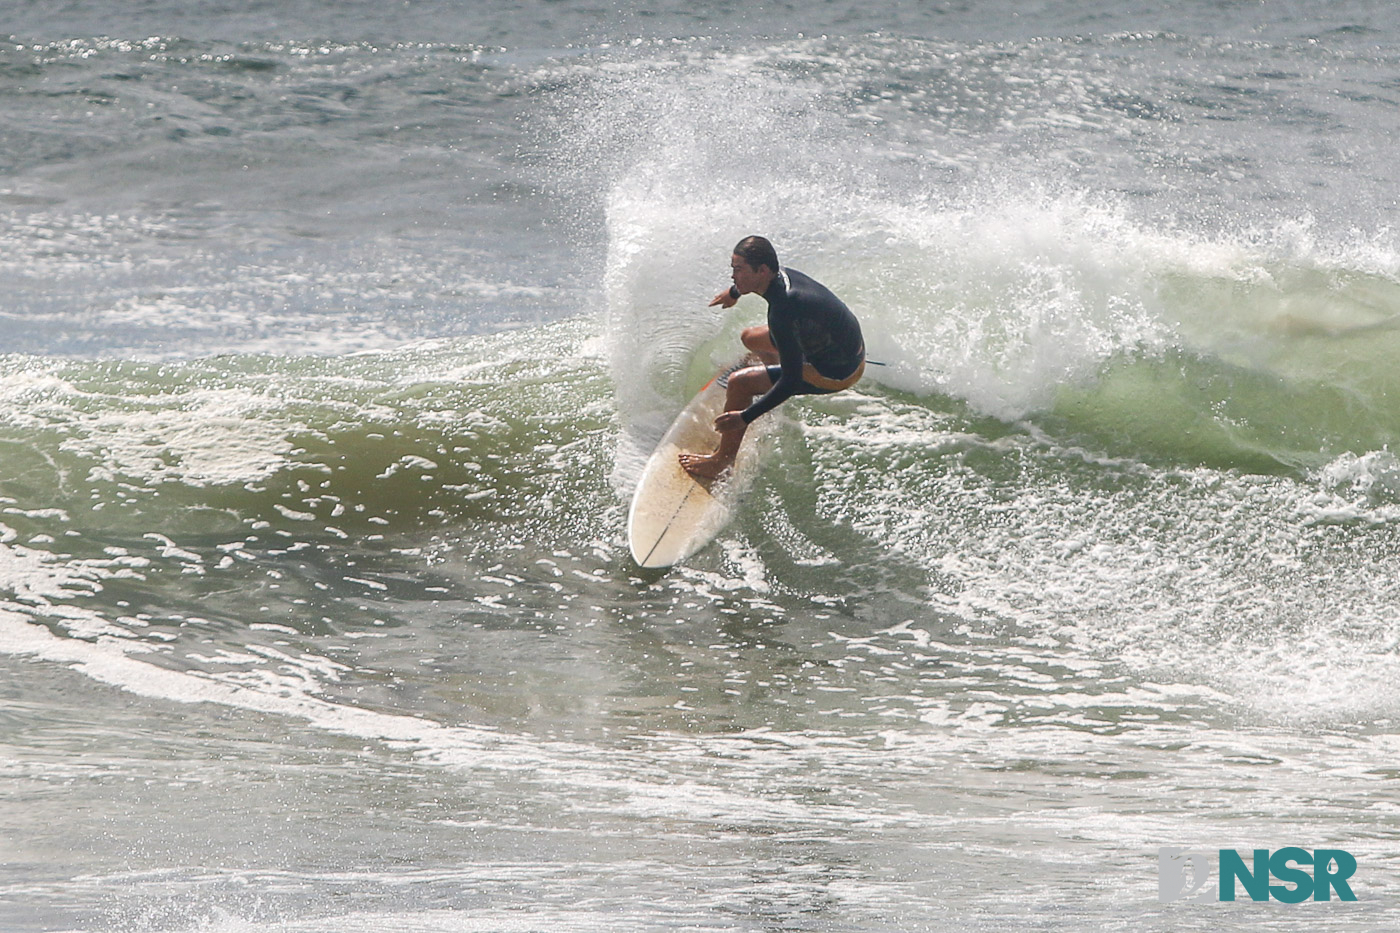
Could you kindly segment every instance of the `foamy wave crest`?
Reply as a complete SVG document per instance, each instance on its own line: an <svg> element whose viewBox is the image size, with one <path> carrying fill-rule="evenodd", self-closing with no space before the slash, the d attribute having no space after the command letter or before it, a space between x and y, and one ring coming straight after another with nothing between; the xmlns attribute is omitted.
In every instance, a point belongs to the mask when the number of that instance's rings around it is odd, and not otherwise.
<svg viewBox="0 0 1400 933"><path fill-rule="evenodd" d="M708 310L706 302L727 283L727 252L741 236L759 232L773 239L783 260L831 285L861 315L871 358L887 364L869 377L902 390L955 397L979 413L1010 422L1055 410L1065 389L1089 390L1109 371L1135 361L1168 362L1174 353L1255 381L1304 392L1303 409L1335 407L1334 388L1363 338L1390 354L1400 312L1400 252L1389 234L1332 236L1304 218L1259 228L1172 222L1116 187L1083 184L1027 158L969 160L965 109L946 117L927 100L922 150L879 145L869 129L885 110L859 93L864 60L844 61L829 44L797 42L756 53L685 43L672 53L587 70L570 102L589 115L574 120L566 164L580 185L601 192L604 221L605 334L622 410L640 420L683 396L694 360L733 346L740 325L762 319L763 304L750 298L728 315ZM990 67L977 56L954 63L949 50L932 43L896 47L859 46L866 56L892 57L919 74ZM1306 437L1255 457L1258 463L1310 460L1297 450L1337 443L1373 444L1378 431L1363 424L1333 440L1310 424ZM1390 393L1388 367L1368 354L1358 386L1364 408ZM1274 415L1252 408L1229 417L1223 431ZM1213 396L1178 423L1212 419ZM1268 448L1272 427L1252 435L1244 445ZM1058 136L1039 145L1066 145Z"/></svg>

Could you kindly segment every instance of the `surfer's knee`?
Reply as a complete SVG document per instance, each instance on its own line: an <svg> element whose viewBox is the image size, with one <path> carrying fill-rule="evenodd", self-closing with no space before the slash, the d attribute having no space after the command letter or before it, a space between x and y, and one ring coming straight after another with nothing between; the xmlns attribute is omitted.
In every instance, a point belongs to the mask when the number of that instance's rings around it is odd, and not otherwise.
<svg viewBox="0 0 1400 933"><path fill-rule="evenodd" d="M745 400L764 393L772 386L772 381L769 376L766 367L756 366L741 370L732 374L729 379L728 386L730 397L736 399Z"/></svg>
<svg viewBox="0 0 1400 933"><path fill-rule="evenodd" d="M768 326L756 325L744 329L741 333L741 341L744 346L753 352L761 354L770 353L777 353L777 348L773 343Z"/></svg>

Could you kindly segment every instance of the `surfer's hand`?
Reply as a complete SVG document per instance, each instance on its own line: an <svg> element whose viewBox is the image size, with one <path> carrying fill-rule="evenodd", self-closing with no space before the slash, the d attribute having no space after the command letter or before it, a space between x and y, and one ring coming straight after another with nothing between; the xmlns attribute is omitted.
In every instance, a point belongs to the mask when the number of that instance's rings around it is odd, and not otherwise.
<svg viewBox="0 0 1400 933"><path fill-rule="evenodd" d="M728 411L723 413L715 419L714 426L719 433L728 433L732 431L740 430L746 426L743 420L741 411Z"/></svg>
<svg viewBox="0 0 1400 933"><path fill-rule="evenodd" d="M737 298L735 298L731 290L725 290L719 294L709 303L709 307L720 306L725 309L732 308L737 302Z"/></svg>

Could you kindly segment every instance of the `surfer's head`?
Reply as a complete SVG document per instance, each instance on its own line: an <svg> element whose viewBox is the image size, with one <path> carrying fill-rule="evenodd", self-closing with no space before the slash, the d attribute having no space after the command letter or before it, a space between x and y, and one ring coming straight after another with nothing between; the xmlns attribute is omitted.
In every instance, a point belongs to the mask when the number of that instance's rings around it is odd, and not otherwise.
<svg viewBox="0 0 1400 933"><path fill-rule="evenodd" d="M763 294L780 269L776 252L770 241L761 236L749 236L740 241L734 249L731 263L734 283L740 294L752 293Z"/></svg>
<svg viewBox="0 0 1400 933"><path fill-rule="evenodd" d="M773 275L779 271L779 264L775 249L769 240L760 236L748 236L739 242L734 249L734 254L740 257L752 268L756 270L765 265Z"/></svg>

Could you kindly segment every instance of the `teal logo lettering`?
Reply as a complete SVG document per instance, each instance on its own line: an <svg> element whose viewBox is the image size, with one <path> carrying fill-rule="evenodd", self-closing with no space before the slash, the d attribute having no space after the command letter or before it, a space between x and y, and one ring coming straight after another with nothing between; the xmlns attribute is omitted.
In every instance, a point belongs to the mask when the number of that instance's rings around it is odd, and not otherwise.
<svg viewBox="0 0 1400 933"><path fill-rule="evenodd" d="M1312 852L1298 847L1287 847L1276 850L1254 849L1249 864L1236 850L1220 849L1213 860L1208 853L1176 847L1164 847L1158 850L1159 901L1209 902L1213 900L1234 902L1240 889L1254 902L1273 900L1291 904L1307 901L1353 901L1357 899L1348 882L1358 869L1355 857L1342 849L1318 849ZM1218 883L1213 887L1209 882L1212 861L1218 869Z"/></svg>

